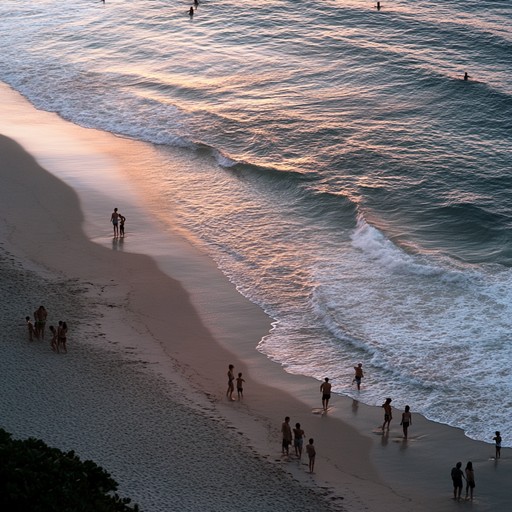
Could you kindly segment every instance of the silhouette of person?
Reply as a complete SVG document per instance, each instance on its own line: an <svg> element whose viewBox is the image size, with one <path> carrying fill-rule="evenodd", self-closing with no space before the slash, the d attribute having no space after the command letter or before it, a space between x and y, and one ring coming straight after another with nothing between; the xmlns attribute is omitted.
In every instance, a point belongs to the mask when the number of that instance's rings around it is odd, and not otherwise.
<svg viewBox="0 0 512 512"><path fill-rule="evenodd" d="M112 214L111 215L111 222L113 225L114 237L119 236L119 231L118 226L120 218L120 214L118 212L118 208L114 208L114 210Z"/></svg>
<svg viewBox="0 0 512 512"><path fill-rule="evenodd" d="M502 438L499 430L495 432L495 437L492 438L495 442L495 459L499 459L501 455L501 448Z"/></svg>
<svg viewBox="0 0 512 512"><path fill-rule="evenodd" d="M382 406L380 406L384 408L384 421L382 426L382 430L383 432L387 424L387 428L389 431L390 426L390 422L392 418L392 409L390 404L391 404L392 399L390 398L386 398L386 400Z"/></svg>
<svg viewBox="0 0 512 512"><path fill-rule="evenodd" d="M189 10L189 16L192 18L194 14L194 8L191 6Z"/></svg>
<svg viewBox="0 0 512 512"><path fill-rule="evenodd" d="M326 377L320 387L320 391L322 394L322 402L323 410L326 411L328 410L328 404L331 397L331 385L329 382L329 378Z"/></svg>
<svg viewBox="0 0 512 512"><path fill-rule="evenodd" d="M356 382L357 384L357 389L360 390L361 383L361 379L364 377L364 373L362 367L362 363L359 363L357 367L354 367L355 373L354 379L353 379L352 383Z"/></svg>

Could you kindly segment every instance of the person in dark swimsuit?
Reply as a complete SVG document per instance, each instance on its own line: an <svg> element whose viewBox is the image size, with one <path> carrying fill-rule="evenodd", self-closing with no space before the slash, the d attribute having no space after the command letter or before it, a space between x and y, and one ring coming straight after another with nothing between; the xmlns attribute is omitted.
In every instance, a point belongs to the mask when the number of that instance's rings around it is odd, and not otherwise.
<svg viewBox="0 0 512 512"><path fill-rule="evenodd" d="M453 484L454 491L454 500L460 500L463 486L463 481L464 475L461 469L462 463L458 461L456 465L451 471L451 476Z"/></svg>
<svg viewBox="0 0 512 512"><path fill-rule="evenodd" d="M384 421L382 427L382 431L384 431L386 424L388 431L390 426L390 422L392 418L392 410L391 405L390 405L392 400L391 398L387 398L385 402L382 406L384 409Z"/></svg>
<svg viewBox="0 0 512 512"><path fill-rule="evenodd" d="M322 403L324 411L327 411L328 407L328 404L331 397L331 384L329 383L329 379L326 377L320 387L320 390L322 394Z"/></svg>

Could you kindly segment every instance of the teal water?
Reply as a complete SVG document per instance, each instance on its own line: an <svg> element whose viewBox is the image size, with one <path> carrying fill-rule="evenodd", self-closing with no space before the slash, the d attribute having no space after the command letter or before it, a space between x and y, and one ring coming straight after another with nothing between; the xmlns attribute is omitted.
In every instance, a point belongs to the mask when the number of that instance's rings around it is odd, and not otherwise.
<svg viewBox="0 0 512 512"><path fill-rule="evenodd" d="M37 108L52 111L73 122L156 144L164 164L157 170L140 170L151 179L162 208L207 251L244 295L263 307L276 321L273 330L258 348L292 372L332 378L335 390L379 405L386 394L400 407L406 404L432 419L464 428L469 436L489 441L495 429L512 429L511 397L512 257L510 240L512 168L511 6L502 1L383 1L380 13L366 1L317 1L201 2L192 20L187 14L189 4L144 0L137 2L34 1L28 4L7 0L0 5L0 79L25 95ZM216 163L181 172L165 165L168 147L184 147L192 158ZM368 377L360 395L350 386L353 364L363 362Z"/></svg>

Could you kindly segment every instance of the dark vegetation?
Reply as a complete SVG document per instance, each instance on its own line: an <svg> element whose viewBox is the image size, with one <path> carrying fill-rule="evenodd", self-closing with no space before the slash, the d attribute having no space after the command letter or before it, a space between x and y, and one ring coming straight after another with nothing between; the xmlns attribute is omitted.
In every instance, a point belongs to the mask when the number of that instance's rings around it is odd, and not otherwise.
<svg viewBox="0 0 512 512"><path fill-rule="evenodd" d="M139 512L138 505L130 506L130 499L119 497L115 492L119 486L106 471L90 460L82 462L76 454L72 451L66 453L58 449L47 446L43 441L32 438L25 440L13 440L11 434L0 428L0 510L6 511L55 512Z"/></svg>

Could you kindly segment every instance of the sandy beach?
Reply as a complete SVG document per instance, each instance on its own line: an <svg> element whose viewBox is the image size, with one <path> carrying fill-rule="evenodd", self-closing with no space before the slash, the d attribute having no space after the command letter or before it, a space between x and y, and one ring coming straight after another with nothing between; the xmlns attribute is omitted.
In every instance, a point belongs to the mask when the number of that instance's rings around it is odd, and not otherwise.
<svg viewBox="0 0 512 512"><path fill-rule="evenodd" d="M0 187L0 270L2 274L2 370L4 389L0 407L1 426L18 438L37 437L63 450L75 450L83 460L91 458L108 470L120 484L120 491L147 511L190 510L363 510L384 512L398 509L448 511L471 506L482 511L508 510L507 484L512 476L511 449L503 449L500 461L491 460L493 445L468 439L461 430L430 422L414 414L409 441L403 441L396 410L389 434L381 435L376 427L382 423L382 410L339 396L333 396L328 414L320 414L320 381L286 373L256 350L257 343L271 328L271 319L241 295L213 264L174 233L175 247L164 264L112 241L108 219L113 206L78 183L76 191L39 164L36 134L20 135L28 117L37 123L36 110L19 99L19 110L9 112L9 124L0 124ZM28 342L24 319L42 303L49 312L48 325L65 319L70 327L68 355L52 353L48 340ZM291 425L300 422L308 437L314 437L318 456L314 475L308 473L307 458L281 457L280 426L285 416L291 416ZM97 166L110 159L123 163L123 154L134 155L141 144L69 125L55 116L51 122L105 148ZM453 502L449 469L458 461L474 461L477 485L474 502ZM231 363L246 379L245 400L230 402L225 398L227 366ZM88 223L89 214L98 221ZM2 89L3 96L15 93Z"/></svg>

